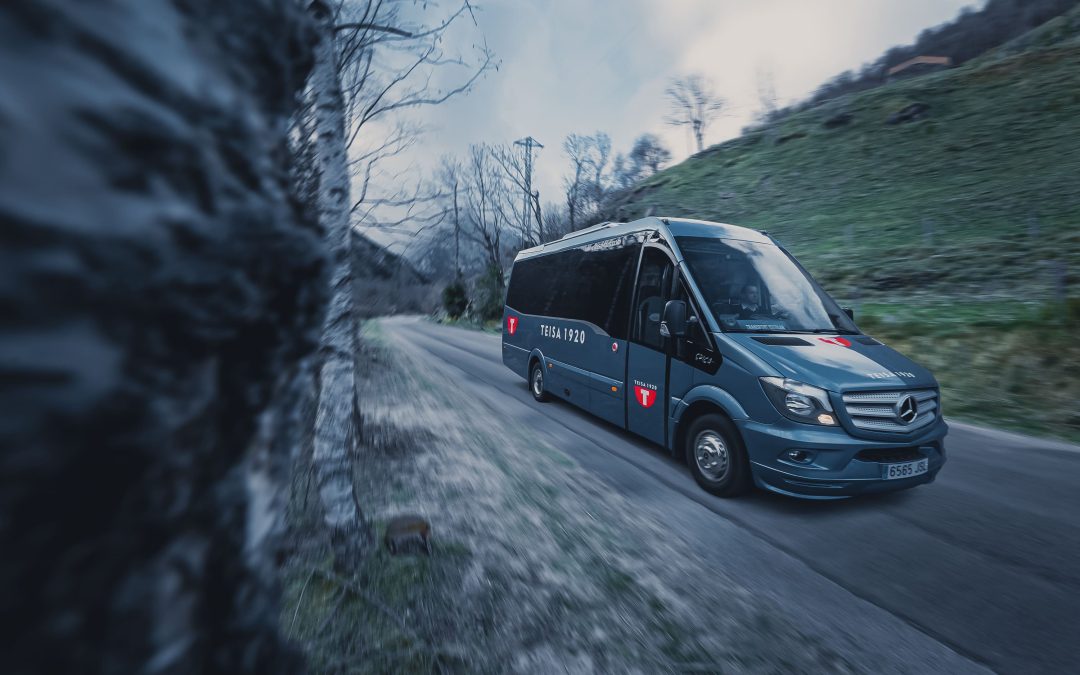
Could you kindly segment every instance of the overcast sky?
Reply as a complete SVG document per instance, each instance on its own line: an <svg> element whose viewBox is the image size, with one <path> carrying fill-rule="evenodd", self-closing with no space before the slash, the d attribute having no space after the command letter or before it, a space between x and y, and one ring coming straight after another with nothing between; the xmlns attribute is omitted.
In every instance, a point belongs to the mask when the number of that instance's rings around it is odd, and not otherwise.
<svg viewBox="0 0 1080 675"><path fill-rule="evenodd" d="M759 109L756 79L762 70L771 71L780 105L802 99L828 78L871 61L891 46L912 42L920 30L952 19L964 5L982 5L969 0L480 0L476 27L453 37L475 41L484 38L501 63L499 70L489 73L469 95L417 114L429 129L422 143L411 151L410 160L423 167L445 153L463 154L471 142L504 143L532 134L547 147L538 154L534 181L544 201L557 201L567 164L560 145L567 134L605 131L611 136L615 151L627 151L637 135L649 131L661 135L678 162L689 154L691 141L687 130L663 125L666 103L663 91L671 78L693 72L703 73L728 102L728 114L710 128L705 145L735 137Z"/></svg>

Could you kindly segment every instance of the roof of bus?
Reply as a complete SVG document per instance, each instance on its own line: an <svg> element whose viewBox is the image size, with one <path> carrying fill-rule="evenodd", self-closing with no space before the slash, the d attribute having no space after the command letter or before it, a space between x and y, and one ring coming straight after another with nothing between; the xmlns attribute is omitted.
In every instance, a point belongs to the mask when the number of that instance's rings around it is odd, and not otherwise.
<svg viewBox="0 0 1080 675"><path fill-rule="evenodd" d="M690 236L735 239L761 243L773 243L772 239L766 234L757 230L739 226L694 219L657 217L648 217L625 223L610 222L603 223L571 233L558 240L520 251L516 259L527 258L574 247L595 241L643 230L659 230L663 236Z"/></svg>

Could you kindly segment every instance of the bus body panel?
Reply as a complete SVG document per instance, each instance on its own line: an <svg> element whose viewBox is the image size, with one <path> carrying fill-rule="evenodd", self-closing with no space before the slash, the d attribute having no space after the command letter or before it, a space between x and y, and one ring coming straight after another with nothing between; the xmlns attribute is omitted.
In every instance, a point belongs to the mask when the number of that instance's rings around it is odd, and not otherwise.
<svg viewBox="0 0 1080 675"><path fill-rule="evenodd" d="M665 383L668 355L631 342L628 349L627 388L629 392L629 403L626 415L628 429L658 444L665 444L665 422L667 414L668 389Z"/></svg>
<svg viewBox="0 0 1080 675"><path fill-rule="evenodd" d="M626 341L611 338L602 329L588 322L524 314L506 306L504 310L503 327L504 338L503 355L504 364L527 379L531 362L538 359L544 367L548 393L568 401L612 423L623 426L625 417L624 390Z"/></svg>

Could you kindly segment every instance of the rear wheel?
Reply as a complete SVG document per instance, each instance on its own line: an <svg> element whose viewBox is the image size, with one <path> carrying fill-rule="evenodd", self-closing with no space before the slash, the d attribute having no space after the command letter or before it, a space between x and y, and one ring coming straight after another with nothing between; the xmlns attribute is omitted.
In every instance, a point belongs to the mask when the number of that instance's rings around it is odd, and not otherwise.
<svg viewBox="0 0 1080 675"><path fill-rule="evenodd" d="M687 464L697 483L708 492L723 497L733 497L746 493L751 485L749 462L740 438L732 423L723 416L716 414L706 414L693 421L685 435L685 451Z"/></svg>
<svg viewBox="0 0 1080 675"><path fill-rule="evenodd" d="M542 402L549 401L549 396L545 388L545 382L544 371L541 363L538 361L533 364L530 373L529 382L530 390L535 400Z"/></svg>

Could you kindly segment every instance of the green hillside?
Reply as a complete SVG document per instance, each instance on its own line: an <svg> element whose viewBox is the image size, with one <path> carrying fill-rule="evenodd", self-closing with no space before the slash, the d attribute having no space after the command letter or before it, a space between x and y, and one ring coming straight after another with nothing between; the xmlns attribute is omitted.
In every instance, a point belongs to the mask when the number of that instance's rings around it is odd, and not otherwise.
<svg viewBox="0 0 1080 675"><path fill-rule="evenodd" d="M625 221L648 213L701 218L767 229L791 250L836 297L856 307L860 325L934 369L944 385L946 414L1080 439L1080 301L1075 279L1080 260L1080 11L1073 10L986 56L951 70L897 82L827 103L711 148L648 179L612 200L606 216Z"/></svg>

